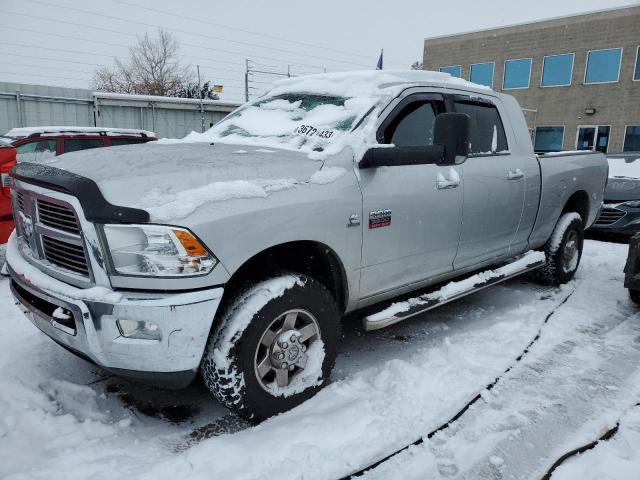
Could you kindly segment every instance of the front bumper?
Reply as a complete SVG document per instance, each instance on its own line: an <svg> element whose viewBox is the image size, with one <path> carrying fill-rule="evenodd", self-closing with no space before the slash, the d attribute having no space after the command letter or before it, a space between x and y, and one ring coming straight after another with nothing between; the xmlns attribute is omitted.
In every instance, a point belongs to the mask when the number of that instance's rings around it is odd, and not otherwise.
<svg viewBox="0 0 640 480"><path fill-rule="evenodd" d="M619 234L632 235L640 231L640 208L633 208L625 206L621 204L605 204L603 207L599 217L591 228L592 230Z"/></svg>
<svg viewBox="0 0 640 480"><path fill-rule="evenodd" d="M208 338L211 326L223 293L223 288L212 288L188 293L155 293L121 292L121 300L113 302L69 298L37 285L25 275L17 273L9 264L12 293L27 317L37 328L64 347L116 374L131 377L168 387L180 388L189 384L196 375ZM160 340L135 339L123 337L115 322L119 319L153 322L160 332ZM72 314L69 319L61 319L53 312L59 307ZM58 282L50 277L50 282Z"/></svg>

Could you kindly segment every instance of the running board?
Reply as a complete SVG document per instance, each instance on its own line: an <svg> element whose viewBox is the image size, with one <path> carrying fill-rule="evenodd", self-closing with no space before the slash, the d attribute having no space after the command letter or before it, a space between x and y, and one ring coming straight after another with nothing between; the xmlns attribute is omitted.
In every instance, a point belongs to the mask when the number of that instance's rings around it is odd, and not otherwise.
<svg viewBox="0 0 640 480"><path fill-rule="evenodd" d="M402 302L395 303L381 311L364 317L364 329L368 331L377 330L389 326L476 292L536 269L544 265L546 261L544 253L537 251L529 251L512 262L493 270L482 271L463 280L450 282L437 290Z"/></svg>

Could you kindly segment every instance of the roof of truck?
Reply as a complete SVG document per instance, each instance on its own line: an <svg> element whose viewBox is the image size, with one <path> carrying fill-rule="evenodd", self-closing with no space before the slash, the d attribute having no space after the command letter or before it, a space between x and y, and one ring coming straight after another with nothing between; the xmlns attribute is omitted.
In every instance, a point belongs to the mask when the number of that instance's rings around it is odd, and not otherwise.
<svg viewBox="0 0 640 480"><path fill-rule="evenodd" d="M32 136L49 136L72 135L96 135L96 134L108 136L129 136L156 137L156 133L140 129L125 129L119 128L97 127L67 126L42 126L40 127L32 127L14 128L5 134L6 137L21 138Z"/></svg>

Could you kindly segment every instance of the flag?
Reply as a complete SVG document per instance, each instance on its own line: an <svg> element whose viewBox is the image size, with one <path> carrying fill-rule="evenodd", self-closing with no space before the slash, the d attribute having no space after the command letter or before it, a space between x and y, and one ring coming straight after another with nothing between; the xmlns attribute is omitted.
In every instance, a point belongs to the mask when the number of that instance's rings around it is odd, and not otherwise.
<svg viewBox="0 0 640 480"><path fill-rule="evenodd" d="M376 70L383 70L383 54L384 50L382 49L380 54L376 68Z"/></svg>

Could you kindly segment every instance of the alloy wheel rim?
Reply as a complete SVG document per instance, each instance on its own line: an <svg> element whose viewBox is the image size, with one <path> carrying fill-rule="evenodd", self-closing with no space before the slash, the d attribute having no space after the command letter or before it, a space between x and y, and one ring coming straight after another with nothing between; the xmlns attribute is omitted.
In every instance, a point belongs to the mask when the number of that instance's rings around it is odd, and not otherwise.
<svg viewBox="0 0 640 480"><path fill-rule="evenodd" d="M263 389L271 394L277 394L279 390L283 389L290 385L292 380L304 372L308 359L307 352L312 343L321 339L319 324L316 318L308 311L301 309L294 309L285 312L275 318L263 333L257 346L254 357L254 371L259 384Z"/></svg>
<svg viewBox="0 0 640 480"><path fill-rule="evenodd" d="M565 272L568 272L575 268L574 266L576 262L577 258L579 254L579 240L576 231L570 231L567 236L562 256L562 265Z"/></svg>

